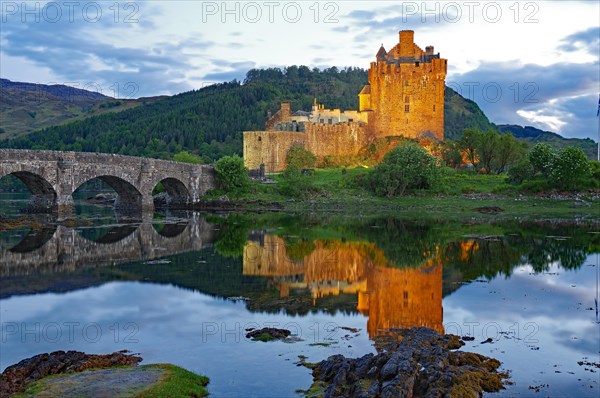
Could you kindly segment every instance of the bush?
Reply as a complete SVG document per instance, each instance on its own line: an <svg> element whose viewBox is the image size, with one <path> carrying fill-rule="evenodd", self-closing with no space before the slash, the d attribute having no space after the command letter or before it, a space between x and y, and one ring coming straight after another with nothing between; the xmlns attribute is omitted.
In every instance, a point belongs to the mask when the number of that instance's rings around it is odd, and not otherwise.
<svg viewBox="0 0 600 398"><path fill-rule="evenodd" d="M223 157L216 162L215 169L217 181L221 189L222 189L227 193L236 196L248 192L250 184L247 170L241 157L236 155L232 156L227 156Z"/></svg>
<svg viewBox="0 0 600 398"><path fill-rule="evenodd" d="M295 197L297 198L304 197L312 193L318 193L319 191L314 185L314 174L303 174L301 169L293 166L288 166L282 174L283 182L280 186L280 193L286 196Z"/></svg>
<svg viewBox="0 0 600 398"><path fill-rule="evenodd" d="M557 157L553 149L549 144L543 143L536 143L533 147L528 154L528 158L533 168L534 173L541 173L544 177L549 177L552 170Z"/></svg>
<svg viewBox="0 0 600 398"><path fill-rule="evenodd" d="M553 166L550 175L551 180L558 188L565 189L574 189L577 185L578 180L584 180L590 178L592 174L590 163L582 149L574 147L566 147L556 158L553 163Z"/></svg>
<svg viewBox="0 0 600 398"><path fill-rule="evenodd" d="M527 157L525 157L517 163L510 167L508 171L508 180L510 183L519 184L523 183L526 180L531 179L534 175L534 169Z"/></svg>
<svg viewBox="0 0 600 398"><path fill-rule="evenodd" d="M413 143L407 143L398 146L384 156L383 160L370 174L368 180L368 185L377 195L390 197L403 195L407 189L421 189L430 188L435 179L439 176L439 170L437 164L437 160L424 149L417 144Z"/></svg>
<svg viewBox="0 0 600 398"><path fill-rule="evenodd" d="M288 151L286 157L286 161L287 167L291 167L300 169L309 168L313 167L316 161L316 156L309 151L305 149L303 145L298 143L294 143Z"/></svg>

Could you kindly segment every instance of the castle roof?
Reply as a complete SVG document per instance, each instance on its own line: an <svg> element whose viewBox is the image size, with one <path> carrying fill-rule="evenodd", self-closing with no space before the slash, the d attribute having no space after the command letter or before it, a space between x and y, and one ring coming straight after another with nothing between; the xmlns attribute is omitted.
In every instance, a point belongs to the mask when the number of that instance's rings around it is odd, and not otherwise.
<svg viewBox="0 0 600 398"><path fill-rule="evenodd" d="M385 58L387 55L387 53L383 45L382 44L376 55L377 58Z"/></svg>
<svg viewBox="0 0 600 398"><path fill-rule="evenodd" d="M307 112L302 110L298 110L293 113L292 116L310 116L311 114L311 112Z"/></svg>
<svg viewBox="0 0 600 398"><path fill-rule="evenodd" d="M370 94L371 92L371 86L369 85L365 85L360 92L359 95L364 94Z"/></svg>

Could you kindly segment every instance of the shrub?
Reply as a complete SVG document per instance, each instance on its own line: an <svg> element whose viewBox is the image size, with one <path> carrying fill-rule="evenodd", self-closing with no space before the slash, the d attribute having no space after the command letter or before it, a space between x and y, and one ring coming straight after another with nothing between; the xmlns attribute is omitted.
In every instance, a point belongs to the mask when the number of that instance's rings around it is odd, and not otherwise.
<svg viewBox="0 0 600 398"><path fill-rule="evenodd" d="M590 163L582 149L574 147L566 147L554 161L550 176L552 181L558 188L565 189L574 189L577 185L578 180L584 180L589 178L592 174Z"/></svg>
<svg viewBox="0 0 600 398"><path fill-rule="evenodd" d="M314 174L303 174L301 169L293 166L288 166L284 172L282 173L283 181L279 188L282 195L293 197L304 197L312 193L318 193L318 189L314 185Z"/></svg>
<svg viewBox="0 0 600 398"><path fill-rule="evenodd" d="M370 174L368 179L368 183L370 187L377 195L390 197L403 195L407 189L422 189L431 187L432 183L439 176L439 170L437 166L437 160L425 150L417 144L413 143L407 143L398 146L384 156L383 162L378 165Z"/></svg>
<svg viewBox="0 0 600 398"><path fill-rule="evenodd" d="M557 157L553 149L549 144L543 143L536 143L533 147L528 154L528 158L533 168L534 173L541 173L544 177L549 177L552 170Z"/></svg>
<svg viewBox="0 0 600 398"><path fill-rule="evenodd" d="M227 194L239 195L248 192L250 184L247 170L241 157L236 155L232 156L227 156L223 157L216 162L215 169L217 181L221 189L223 189Z"/></svg>
<svg viewBox="0 0 600 398"><path fill-rule="evenodd" d="M316 156L309 151L305 149L303 145L298 143L294 143L288 151L286 157L286 161L287 167L291 167L300 169L309 168L313 167L316 161Z"/></svg>
<svg viewBox="0 0 600 398"><path fill-rule="evenodd" d="M531 179L534 175L534 169L527 157L525 157L515 164L509 168L508 173L508 180L510 183L519 184L523 183L526 180Z"/></svg>
<svg viewBox="0 0 600 398"><path fill-rule="evenodd" d="M596 160L592 160L591 162L590 160L590 169L592 178L600 181L600 162Z"/></svg>

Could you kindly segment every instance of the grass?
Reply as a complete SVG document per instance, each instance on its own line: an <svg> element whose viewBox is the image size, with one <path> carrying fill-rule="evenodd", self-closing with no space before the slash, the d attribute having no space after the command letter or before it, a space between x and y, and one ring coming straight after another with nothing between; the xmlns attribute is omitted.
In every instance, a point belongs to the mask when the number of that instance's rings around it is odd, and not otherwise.
<svg viewBox="0 0 600 398"><path fill-rule="evenodd" d="M282 194L279 189L285 182L281 174L270 176L279 182L275 184L264 184L253 182L249 193L236 200L242 210L259 211L276 206L282 211L291 212L319 212L353 214L358 216L376 214L392 214L423 219L462 219L475 217L496 219L517 217L521 219L550 218L584 218L597 217L596 207L598 200L589 196L585 199L593 204L590 206L574 207L574 199L551 199L547 197L519 192L518 187L507 182L506 176L480 174L469 171L459 171L447 169L434 189L413 191L401 197L393 198L379 197L363 188L360 183L361 176L369 172L366 168L358 167L350 169L330 168L315 170L313 175L302 177L310 179L313 188L302 197L293 198ZM475 209L485 206L499 207L504 211L496 215L478 213Z"/></svg>
<svg viewBox="0 0 600 398"><path fill-rule="evenodd" d="M156 365L147 365L145 366L160 367L166 370L164 375L161 379L161 381L148 389L138 394L135 398L156 398L179 397L204 397L210 395L205 388L209 381L207 377L198 375L187 370L170 364L158 364Z"/></svg>
<svg viewBox="0 0 600 398"><path fill-rule="evenodd" d="M132 389L124 387L120 396L135 398L157 398L180 397L205 397L209 395L208 391L205 388L209 381L207 377L201 376L174 365L168 364L154 364L135 367L121 366L110 368L116 372L124 372L123 375L124 380L130 377L130 372L141 372L153 370L158 370L162 372L159 381L147 388L137 389ZM65 378L64 385L52 385L52 391L56 392L60 391L61 396L69 397L73 395L68 392L75 384L67 379L77 373L69 373L48 376L29 385L24 392L13 395L13 398L18 398L35 397L37 394L48 390L49 386L47 382ZM94 372L94 369L89 369L83 372Z"/></svg>

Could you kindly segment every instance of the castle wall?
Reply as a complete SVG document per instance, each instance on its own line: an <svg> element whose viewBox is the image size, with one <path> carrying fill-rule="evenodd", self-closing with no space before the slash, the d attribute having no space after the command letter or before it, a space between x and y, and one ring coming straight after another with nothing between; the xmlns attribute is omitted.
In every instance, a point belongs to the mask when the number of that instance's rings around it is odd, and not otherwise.
<svg viewBox="0 0 600 398"><path fill-rule="evenodd" d="M314 123L305 123L306 145L306 149L315 154L318 158L322 158L326 156L350 156L358 154L364 148L367 143L368 137L366 126L358 122L349 122L333 125Z"/></svg>
<svg viewBox="0 0 600 398"><path fill-rule="evenodd" d="M265 165L265 169L266 173L282 171L285 167L287 153L292 144L297 143L306 145L306 134L299 132L269 131L253 131L249 132L244 132L243 141L243 155L245 167L251 170L260 168L261 163Z"/></svg>

